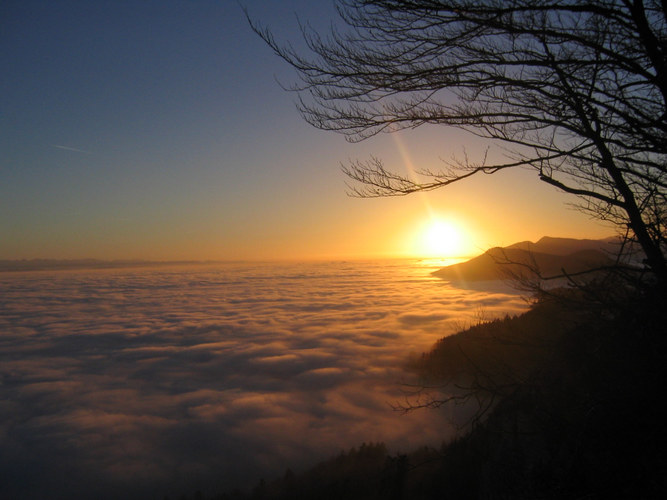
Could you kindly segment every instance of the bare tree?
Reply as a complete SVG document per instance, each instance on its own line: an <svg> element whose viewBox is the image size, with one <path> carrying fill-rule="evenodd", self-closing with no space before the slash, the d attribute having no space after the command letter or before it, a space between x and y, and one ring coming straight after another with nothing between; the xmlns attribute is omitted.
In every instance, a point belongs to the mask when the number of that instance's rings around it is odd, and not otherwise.
<svg viewBox="0 0 667 500"><path fill-rule="evenodd" d="M303 51L277 41L269 30L250 21L256 32L299 73L300 81L290 88L298 93L300 111L308 122L318 128L344 133L350 141L359 141L379 133L432 124L456 127L499 144L505 153L502 161L451 161L439 171L424 169L417 180L386 170L380 158L352 162L342 168L355 183L352 194L365 197L402 195L439 188L475 175L522 167L534 170L540 180L579 198L577 206L600 220L612 221L641 245L647 269L663 284L667 283L666 245L667 203L667 2L663 0L417 0L336 0L336 4L343 26L321 35L307 26L301 29L307 48Z"/></svg>

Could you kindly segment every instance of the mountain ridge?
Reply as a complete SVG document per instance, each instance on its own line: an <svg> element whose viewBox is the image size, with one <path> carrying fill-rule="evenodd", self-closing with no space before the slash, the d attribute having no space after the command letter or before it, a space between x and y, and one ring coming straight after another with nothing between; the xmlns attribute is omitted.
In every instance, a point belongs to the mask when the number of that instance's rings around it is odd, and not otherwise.
<svg viewBox="0 0 667 500"><path fill-rule="evenodd" d="M527 240L510 245L506 248L514 248L536 252L565 256L576 252L580 250L587 250L591 249L598 250L605 252L617 252L621 242L618 238L614 236L601 239L581 239L558 237L544 236L536 242L532 242Z"/></svg>
<svg viewBox="0 0 667 500"><path fill-rule="evenodd" d="M549 237L545 236L536 242L524 241L504 247L493 247L482 254L467 261L444 267L430 274L442 279L467 282L500 280L510 278L527 279L539 277L552 277L567 274L575 274L615 264L612 256L620 247L618 239L613 237L598 240Z"/></svg>

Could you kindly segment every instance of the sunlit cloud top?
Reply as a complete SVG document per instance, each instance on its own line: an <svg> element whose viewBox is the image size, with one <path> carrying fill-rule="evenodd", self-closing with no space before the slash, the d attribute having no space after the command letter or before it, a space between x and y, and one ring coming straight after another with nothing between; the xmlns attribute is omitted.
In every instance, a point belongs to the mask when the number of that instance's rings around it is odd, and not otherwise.
<svg viewBox="0 0 667 500"><path fill-rule="evenodd" d="M403 364L414 354L427 350L438 338L472 322L525 309L524 301L505 287L494 291L461 290L429 276L430 269L411 260L358 263L225 266L212 268L46 272L0 275L3 307L0 313L2 392L7 403L2 406L0 466L13 480L0 485L0 496L12 498L16 492L34 492L33 498L45 498L56 488L78 498L77 487L89 498L128 498L128 491L182 491L206 484L220 491L284 473L285 464L297 467L367 441L385 441L391 448L404 450L451 435L455 429L443 427L441 414L424 412L405 417L391 411L388 404L402 400Z"/></svg>

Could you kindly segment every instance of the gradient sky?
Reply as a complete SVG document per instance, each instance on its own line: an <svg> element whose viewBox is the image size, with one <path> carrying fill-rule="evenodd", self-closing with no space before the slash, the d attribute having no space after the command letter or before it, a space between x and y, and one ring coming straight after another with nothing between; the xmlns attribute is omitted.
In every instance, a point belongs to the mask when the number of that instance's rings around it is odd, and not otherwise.
<svg viewBox="0 0 667 500"><path fill-rule="evenodd" d="M282 90L275 79L289 84L295 76L251 30L237 1L3 1L0 9L0 259L32 258L251 259L395 256L420 254L420 234L433 216L452 221L465 230L467 254L540 236L605 237L613 232L564 205L572 199L539 182L533 172L519 171L474 179L448 189L400 198L365 200L348 198L340 162L377 155L398 172L413 167L437 168L442 159L467 152L473 158L482 152L485 145L456 131L433 126L350 145L342 136L312 129L300 117L293 104L296 96ZM327 26L334 14L329 0L246 0L251 15L274 29L278 38L298 42L296 15L316 26Z"/></svg>

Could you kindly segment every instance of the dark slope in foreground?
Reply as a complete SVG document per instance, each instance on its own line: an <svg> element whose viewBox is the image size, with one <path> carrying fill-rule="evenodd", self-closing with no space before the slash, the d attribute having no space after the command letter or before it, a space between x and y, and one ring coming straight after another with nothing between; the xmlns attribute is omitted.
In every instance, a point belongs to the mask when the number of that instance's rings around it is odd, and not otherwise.
<svg viewBox="0 0 667 500"><path fill-rule="evenodd" d="M468 261L443 268L433 273L436 277L454 281L479 281L505 279L512 277L530 278L535 276L534 270L539 270L540 276L549 277L564 274L576 274L588 270L612 265L611 252L615 247L611 239L597 240L581 240L544 237L536 243L522 242L503 248L497 247L489 250L483 254Z"/></svg>
<svg viewBox="0 0 667 500"><path fill-rule="evenodd" d="M398 455L389 454L383 444L366 444L324 462L298 475L288 470L284 477L268 482L261 481L251 494L236 492L210 497L223 499L551 499L667 498L667 456L663 449L667 436L664 424L667 411L660 403L667 378L665 322L666 295L654 292L630 294L623 302L596 307L582 299L578 292L565 292L557 299L544 299L522 316L501 319L472 327L439 341L430 352L413 361L410 369L421 377L423 385L442 387L431 394L435 404L454 394L483 402L488 411L458 440Z"/></svg>

